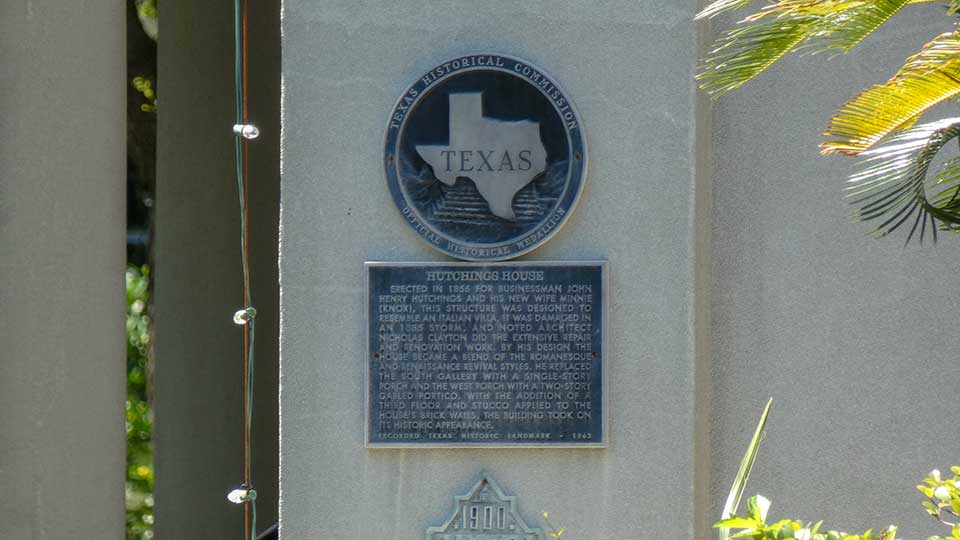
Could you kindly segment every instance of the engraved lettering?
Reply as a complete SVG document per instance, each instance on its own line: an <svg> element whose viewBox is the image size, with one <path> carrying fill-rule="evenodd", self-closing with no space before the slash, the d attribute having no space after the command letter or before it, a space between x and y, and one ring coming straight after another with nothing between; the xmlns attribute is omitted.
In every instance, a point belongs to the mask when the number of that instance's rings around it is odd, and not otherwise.
<svg viewBox="0 0 960 540"><path fill-rule="evenodd" d="M480 171L484 170L483 167L486 166L486 170L493 171L493 169L490 164L489 158L493 155L494 151L489 151L485 154L483 150L477 150L478 153L482 161L480 165L477 170Z"/></svg>
<svg viewBox="0 0 960 540"><path fill-rule="evenodd" d="M467 165L470 161L470 156L474 153L471 151L465 150L460 152L460 172L466 172L473 171L473 167L467 168Z"/></svg>
<svg viewBox="0 0 960 540"><path fill-rule="evenodd" d="M510 156L509 152L504 152L497 171L501 171L505 170L512 171L514 170Z"/></svg>
<svg viewBox="0 0 960 540"><path fill-rule="evenodd" d="M451 156L455 154L455 153L456 152L447 150L445 151L441 151L441 155L446 158L445 161L446 164L445 169L447 171L451 171L451 167L450 160Z"/></svg>
<svg viewBox="0 0 960 540"><path fill-rule="evenodd" d="M518 166L518 170L525 171L530 170L532 166L530 159L530 150L521 150L518 155L521 162ZM526 163L526 168L521 164Z"/></svg>
<svg viewBox="0 0 960 540"><path fill-rule="evenodd" d="M601 372L599 322L592 316L601 309L600 267L587 265L570 267L530 266L460 268L448 266L391 267L385 282L376 277L377 266L372 268L370 348L372 352L370 371L370 435L373 442L414 442L580 443L600 441Z"/></svg>

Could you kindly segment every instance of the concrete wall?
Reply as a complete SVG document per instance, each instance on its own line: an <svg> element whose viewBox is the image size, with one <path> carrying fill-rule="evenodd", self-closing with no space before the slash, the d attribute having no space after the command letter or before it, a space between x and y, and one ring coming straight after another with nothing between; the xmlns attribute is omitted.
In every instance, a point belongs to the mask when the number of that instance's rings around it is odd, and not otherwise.
<svg viewBox="0 0 960 540"><path fill-rule="evenodd" d="M233 34L233 1L209 2L169 0L163 3L159 55L158 177L156 202L155 283L156 357L155 380L156 402L156 537L181 540L242 536L242 509L225 500L227 492L242 482L243 379L242 328L232 322L233 312L242 306L239 207L234 165ZM257 311L254 441L254 485L258 492L258 523L261 530L276 521L277 491L277 354L278 347L277 238L279 183L279 7L270 3L250 2L250 113L262 136L249 145L252 298Z"/></svg>
<svg viewBox="0 0 960 540"><path fill-rule="evenodd" d="M123 415L125 360L124 325L125 173L125 5L121 2L90 3L9 1L0 8L0 134L0 311L0 504L0 538L91 538L115 540L123 539L124 455Z"/></svg>
<svg viewBox="0 0 960 540"><path fill-rule="evenodd" d="M545 509L579 538L688 538L692 535L694 366L692 324L692 216L695 94L690 81L696 59L693 2L413 2L382 3L285 1L283 16L283 137L281 277L282 538L416 538L449 515L453 495L462 493L484 468L519 500L521 511L535 525ZM610 448L605 450L364 450L363 391L365 313L364 260L438 260L439 256L416 237L390 200L381 165L383 132L390 107L409 83L435 64L464 53L486 50L516 54L541 66L559 80L579 108L590 150L590 169L586 190L574 215L558 235L526 260L607 258L611 288L606 365L610 375Z"/></svg>
<svg viewBox="0 0 960 540"><path fill-rule="evenodd" d="M579 538L706 536L766 396L777 399L768 435L749 489L775 499L774 514L816 519L850 530L898 522L910 538L935 533L912 486L930 469L954 463L960 447L951 432L960 339L950 331L951 285L959 248L952 238L934 247L864 239L865 226L850 224L840 188L852 162L818 157L814 146L830 111L862 86L881 80L934 33L951 29L936 7L915 7L847 58L794 57L715 105L713 128L689 83L698 50L691 2L511 3L315 3L293 0L285 2L285 168L283 180L284 537L414 538L446 516L452 497L486 468L513 494L532 523L544 508ZM478 49L513 53L540 64L560 81L579 106L592 152L587 191L570 224L530 259L607 258L613 292L608 331L612 435L608 450L364 450L362 428L363 260L437 260L396 214L380 171L380 144L386 112L406 83L440 60ZM0 537L118 538L122 536L123 269L124 5L17 2L5 4L0 19L0 131L11 134L0 147L0 410ZM240 479L240 331L229 319L240 301L237 208L232 166L232 4L164 2L157 230L157 532L163 538L196 538L240 534L240 511L223 497ZM278 48L277 7L253 2L251 71L267 82L252 88L251 107L263 134L251 154L255 302L259 310L256 440L260 523L267 526L275 512L276 267Z"/></svg>
<svg viewBox="0 0 960 540"><path fill-rule="evenodd" d="M816 146L830 112L861 88L886 78L930 37L951 28L938 7L911 8L848 57L791 56L768 73L712 105L693 92L691 78L697 55L710 43L710 33L690 24L694 3L475 3L324 4L290 0L284 6L284 105L282 247L282 530L284 537L414 538L446 516L452 495L462 492L481 469L492 471L532 519L546 508L578 538L708 537L765 398L776 398L769 429L748 493L762 492L774 500L773 515L826 520L828 526L852 531L898 523L910 538L940 532L920 508L914 485L931 469L956 463L959 447L948 420L959 401L951 385L960 373L955 357L960 339L951 331L952 283L960 248L955 238L903 248L903 234L882 241L864 237L869 226L853 223L841 189L854 160L819 157ZM608 342L612 432L609 450L364 450L362 428L364 296L361 268L363 260L438 260L401 221L386 191L380 166L382 128L392 100L420 73L446 58L484 49L516 54L541 65L559 80L579 106L591 151L588 186L580 206L562 233L527 259L608 258L613 299Z"/></svg>
<svg viewBox="0 0 960 540"><path fill-rule="evenodd" d="M789 56L770 71L714 104L713 304L713 410L711 421L714 516L718 512L766 397L776 399L768 431L748 493L762 493L774 500L774 515L827 520L827 526L857 531L898 522L905 537L919 538L946 533L920 507L921 496L914 487L931 469L960 462L954 412L960 404L955 382L960 376L960 336L955 332L956 280L960 250L960 238L947 236L938 244L903 246L907 230L881 241L864 237L870 226L854 223L841 189L856 160L817 156L820 134L835 108L864 87L887 79L905 58L933 36L952 28L941 7L910 7L851 54L830 60L823 56Z"/></svg>

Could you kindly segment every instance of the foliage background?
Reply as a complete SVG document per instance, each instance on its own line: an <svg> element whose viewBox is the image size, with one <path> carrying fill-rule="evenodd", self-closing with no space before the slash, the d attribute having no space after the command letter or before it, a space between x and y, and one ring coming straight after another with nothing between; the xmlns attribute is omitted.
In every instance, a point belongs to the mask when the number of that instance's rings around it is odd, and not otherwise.
<svg viewBox="0 0 960 540"><path fill-rule="evenodd" d="M704 91L717 98L740 87L791 53L832 56L850 52L897 15L910 7L926 8L932 31L937 23L947 22L943 32L933 32L925 45L908 58L887 81L870 86L844 103L829 121L820 146L822 153L863 157L859 170L850 177L847 193L856 208L855 217L873 223L876 236L886 236L901 227L908 229L907 242L916 237L922 242L927 233L935 242L938 230L960 231L960 160L954 151L946 155L946 163L934 162L942 148L960 135L960 117L927 123L924 115L939 105L950 102L960 94L960 32L953 21L960 3L954 0L946 3L935 0L772 0L763 4L752 0L715 0L696 17L705 19L759 4L718 37L703 59L697 76Z"/></svg>
<svg viewBox="0 0 960 540"><path fill-rule="evenodd" d="M156 127L157 96L156 91L158 20L157 2L153 0L127 0L127 68L130 81L127 96L127 144L128 164L127 187L127 257L129 266L126 272L127 397L125 406L126 422L126 540L151 540L154 536L153 492L154 472L152 439L153 411L151 406L152 390L152 332L149 308L151 277L150 269L153 214L153 195L155 191Z"/></svg>
<svg viewBox="0 0 960 540"><path fill-rule="evenodd" d="M153 416L148 389L151 351L151 322L147 312L149 297L149 268L145 265L140 268L130 266L126 272L126 289L127 311L126 325L127 345L127 397L125 405L126 417L127 475L125 500L127 540L150 540L153 536L153 493L154 479L152 435Z"/></svg>

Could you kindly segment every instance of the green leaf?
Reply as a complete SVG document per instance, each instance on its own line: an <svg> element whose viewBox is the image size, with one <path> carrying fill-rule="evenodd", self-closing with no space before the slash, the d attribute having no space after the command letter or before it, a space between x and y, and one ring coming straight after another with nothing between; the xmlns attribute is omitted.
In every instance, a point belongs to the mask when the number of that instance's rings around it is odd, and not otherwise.
<svg viewBox="0 0 960 540"><path fill-rule="evenodd" d="M783 519L771 524L766 525L766 530L775 532L787 525L791 525L795 523L795 522L789 519Z"/></svg>
<svg viewBox="0 0 960 540"><path fill-rule="evenodd" d="M854 47L899 11L910 0L868 0L848 9L838 9L831 12L818 23L819 30L816 41L811 44L807 50L814 52L832 51L847 52Z"/></svg>
<svg viewBox="0 0 960 540"><path fill-rule="evenodd" d="M776 536L777 540L793 540L796 529L790 524L786 524L778 530Z"/></svg>
<svg viewBox="0 0 960 540"><path fill-rule="evenodd" d="M830 121L824 136L830 139L820 145L822 154L840 153L850 155L860 154L893 132L903 129L930 108L944 101L960 95L960 33L953 32L940 35L930 42L917 54L909 58L903 67L888 82L870 87L843 105Z"/></svg>
<svg viewBox="0 0 960 540"><path fill-rule="evenodd" d="M729 30L719 39L701 67L696 78L701 82L701 88L709 93L712 97L717 98L737 88L758 75L809 37L815 26L817 17L800 17L785 19L775 19Z"/></svg>
<svg viewBox="0 0 960 540"><path fill-rule="evenodd" d="M863 153L865 160L860 164L861 170L850 177L847 193L858 207L856 214L860 220L884 220L871 232L883 237L903 225L913 223L907 238L908 243L919 232L919 240L923 241L929 221L930 232L935 242L938 226L948 228L960 225L960 197L944 198L952 187L942 185L945 178L960 179L960 161L949 160L943 169L931 179L927 178L928 169L937 154L946 143L960 136L960 118L951 118L916 126L891 137L882 145ZM940 192L931 200L927 195L928 185ZM917 487L929 497L924 486Z"/></svg>
<svg viewBox="0 0 960 540"><path fill-rule="evenodd" d="M748 517L761 523L765 522L767 513L771 504L769 500L761 495L756 495L749 498L747 504Z"/></svg>
<svg viewBox="0 0 960 540"><path fill-rule="evenodd" d="M757 455L767 419L772 403L771 397L765 406L753 436L749 443L722 510L721 519L728 519L735 514ZM719 540L729 540L729 528L721 526L719 530Z"/></svg>
<svg viewBox="0 0 960 540"><path fill-rule="evenodd" d="M903 6L916 0L774 0L763 9L739 22L738 26L722 35L698 71L701 87L715 98L735 89L755 77L792 50L847 52L896 14ZM708 17L749 4L749 0L717 0L699 14L698 18Z"/></svg>
<svg viewBox="0 0 960 540"><path fill-rule="evenodd" d="M748 5L755 0L716 0L710 4L695 16L695 20L701 20L705 18L711 18L722 13L739 9Z"/></svg>
<svg viewBox="0 0 960 540"><path fill-rule="evenodd" d="M718 521L712 526L715 528L746 529L754 529L761 525L760 523L753 519L734 516L729 518Z"/></svg>

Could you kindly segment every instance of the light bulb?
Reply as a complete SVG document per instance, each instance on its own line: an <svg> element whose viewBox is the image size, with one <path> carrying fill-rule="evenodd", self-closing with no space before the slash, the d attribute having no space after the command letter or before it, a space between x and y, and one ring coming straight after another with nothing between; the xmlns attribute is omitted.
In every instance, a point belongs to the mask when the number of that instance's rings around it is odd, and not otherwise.
<svg viewBox="0 0 960 540"><path fill-rule="evenodd" d="M246 139L250 140L255 139L259 136L259 129L255 125L251 124L235 124L233 127L234 134L239 135Z"/></svg>
<svg viewBox="0 0 960 540"><path fill-rule="evenodd" d="M245 486L240 486L242 487L233 490L227 495L227 499L234 504L242 504L256 499L256 491Z"/></svg>
<svg viewBox="0 0 960 540"><path fill-rule="evenodd" d="M234 323L238 325L243 325L255 318L256 314L256 310L252 307L236 311L233 317Z"/></svg>

